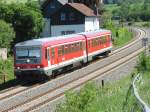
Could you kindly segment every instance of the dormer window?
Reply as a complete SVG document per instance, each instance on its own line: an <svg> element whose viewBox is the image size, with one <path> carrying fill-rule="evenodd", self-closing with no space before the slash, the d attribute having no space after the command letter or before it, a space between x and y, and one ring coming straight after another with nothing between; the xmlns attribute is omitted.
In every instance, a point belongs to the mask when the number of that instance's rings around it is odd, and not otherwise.
<svg viewBox="0 0 150 112"><path fill-rule="evenodd" d="M61 13L61 15L60 16L62 17L60 17L61 21L65 21L66 19L66 14L65 13Z"/></svg>

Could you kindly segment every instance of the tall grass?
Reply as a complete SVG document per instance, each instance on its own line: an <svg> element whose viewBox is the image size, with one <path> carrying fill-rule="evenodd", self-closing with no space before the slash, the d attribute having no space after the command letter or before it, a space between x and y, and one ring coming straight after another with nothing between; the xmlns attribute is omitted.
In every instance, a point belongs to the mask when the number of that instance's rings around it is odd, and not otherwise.
<svg viewBox="0 0 150 112"><path fill-rule="evenodd" d="M150 108L150 85L149 87L150 81L150 71L149 71L145 72L145 74L143 76L142 82L140 83L139 88L139 93L141 97L149 106Z"/></svg>

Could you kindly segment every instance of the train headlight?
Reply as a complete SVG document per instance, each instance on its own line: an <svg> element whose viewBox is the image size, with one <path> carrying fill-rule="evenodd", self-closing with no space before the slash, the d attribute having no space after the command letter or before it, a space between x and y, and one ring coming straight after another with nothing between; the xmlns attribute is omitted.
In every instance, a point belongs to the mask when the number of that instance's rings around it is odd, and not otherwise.
<svg viewBox="0 0 150 112"><path fill-rule="evenodd" d="M37 68L40 68L40 66L37 66Z"/></svg>
<svg viewBox="0 0 150 112"><path fill-rule="evenodd" d="M20 67L17 67L17 69L20 69Z"/></svg>

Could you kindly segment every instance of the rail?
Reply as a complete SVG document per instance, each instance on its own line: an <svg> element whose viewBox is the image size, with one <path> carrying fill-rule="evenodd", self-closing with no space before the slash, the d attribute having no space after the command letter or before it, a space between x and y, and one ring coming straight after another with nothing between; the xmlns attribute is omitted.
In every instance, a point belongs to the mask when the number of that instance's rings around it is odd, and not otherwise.
<svg viewBox="0 0 150 112"><path fill-rule="evenodd" d="M135 82L141 80L142 78L142 74L138 74L133 81L132 85L133 89L134 95L136 98L139 104L142 106L143 112L150 112L150 108L148 106L141 98L138 93L138 91L136 87Z"/></svg>

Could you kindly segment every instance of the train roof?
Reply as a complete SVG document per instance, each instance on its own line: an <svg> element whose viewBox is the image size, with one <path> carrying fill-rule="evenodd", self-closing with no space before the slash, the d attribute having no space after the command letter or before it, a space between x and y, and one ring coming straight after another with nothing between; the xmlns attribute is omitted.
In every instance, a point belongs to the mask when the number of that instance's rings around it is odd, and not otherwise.
<svg viewBox="0 0 150 112"><path fill-rule="evenodd" d="M100 34L98 35L109 33L111 32L109 30L99 29L101 30L97 30L88 32L83 32L75 34L72 34L60 36L49 37L36 39L29 40L22 42L16 44L15 47L22 46L41 46L41 45L50 43L55 44L63 43L68 42L81 40L86 38L85 37L81 35L86 35L87 37L87 34L89 38L91 34L92 37L92 35L96 35Z"/></svg>
<svg viewBox="0 0 150 112"><path fill-rule="evenodd" d="M73 40L81 38L83 36L76 34L70 34L70 35L56 36L52 37L48 37L36 39L29 40L22 42L16 44L15 47L20 46L34 46L32 45L36 46L39 46L46 43L51 42L63 40L68 40L68 39L72 40L73 37L74 39Z"/></svg>
<svg viewBox="0 0 150 112"><path fill-rule="evenodd" d="M78 34L85 35L86 35L87 38L92 38L93 36L97 36L109 34L112 32L109 30L104 29L100 29L98 30L97 30L89 32L82 32Z"/></svg>

